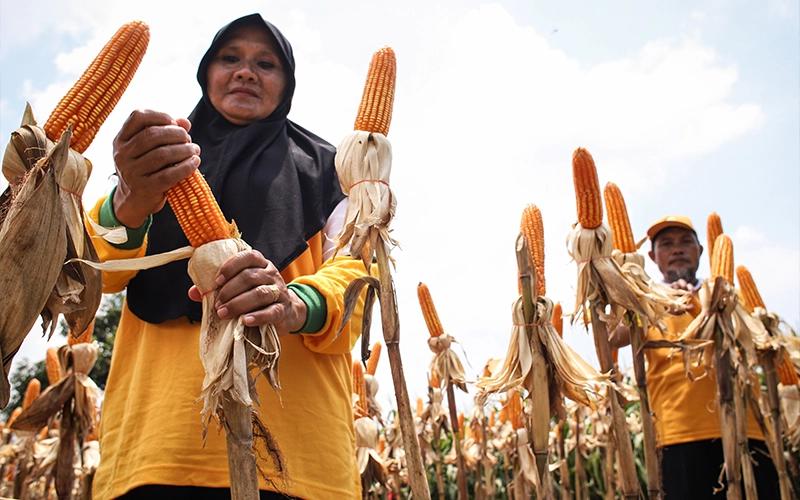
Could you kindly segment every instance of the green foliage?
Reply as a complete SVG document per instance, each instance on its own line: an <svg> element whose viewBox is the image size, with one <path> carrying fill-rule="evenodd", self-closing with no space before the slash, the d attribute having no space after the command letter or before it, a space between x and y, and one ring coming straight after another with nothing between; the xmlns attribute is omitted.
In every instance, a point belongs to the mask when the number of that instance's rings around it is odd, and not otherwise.
<svg viewBox="0 0 800 500"><path fill-rule="evenodd" d="M99 346L98 358L93 369L90 373L90 377L101 389L105 388L109 370L115 334L119 322L124 294L105 295L96 317L94 333L94 340ZM10 376L11 394L8 406L1 411L3 419L7 419L11 411L20 405L29 381L35 377L39 380L43 390L48 386L48 382L44 359L34 362L27 359L22 359ZM65 339L68 332L66 323L62 317L56 334Z"/></svg>

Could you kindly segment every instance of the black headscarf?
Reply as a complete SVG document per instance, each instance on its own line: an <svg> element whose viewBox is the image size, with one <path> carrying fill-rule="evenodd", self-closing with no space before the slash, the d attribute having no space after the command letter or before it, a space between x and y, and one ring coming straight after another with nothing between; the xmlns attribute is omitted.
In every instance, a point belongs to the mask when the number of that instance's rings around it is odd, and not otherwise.
<svg viewBox="0 0 800 500"><path fill-rule="evenodd" d="M328 216L343 198L334 167L335 147L287 119L295 86L295 65L291 45L278 29L255 13L236 20L219 30L201 62L196 76L204 95L188 118L192 121L191 137L202 149L200 171L204 174L226 217L235 221L245 241L258 250L279 269L283 269L307 248L306 241L323 228ZM280 104L268 118L243 126L237 126L227 121L212 105L207 93L207 73L209 64L234 29L247 25L263 27L275 40L286 74L286 88ZM157 323L185 316L194 321L201 320L201 305L188 299L187 292L192 283L187 273L187 261L179 261L151 270L140 271L128 285L127 300L132 312L147 322ZM155 215L148 236L147 255L165 252L188 244L171 208L167 205Z"/></svg>

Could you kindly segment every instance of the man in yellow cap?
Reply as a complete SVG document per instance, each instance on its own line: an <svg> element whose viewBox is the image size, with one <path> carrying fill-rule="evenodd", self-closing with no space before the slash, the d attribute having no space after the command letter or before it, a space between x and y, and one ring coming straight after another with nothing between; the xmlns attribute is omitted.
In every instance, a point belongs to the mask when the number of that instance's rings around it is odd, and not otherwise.
<svg viewBox="0 0 800 500"><path fill-rule="evenodd" d="M671 348L646 349L648 392L652 410L655 416L656 436L661 458L662 486L667 499L720 498L724 496L719 479L724 461L716 392L716 382L713 370L705 374L703 368L694 370L698 380L690 381L685 374L682 355ZM654 223L646 232L652 244L648 255L657 265L666 284L695 293L701 285L697 272L703 250L690 219L684 216L667 216ZM759 428L751 412L748 412L747 431L758 489L759 499L778 498L777 474L770 459ZM664 318L665 332L652 327L648 333L649 340L667 339L675 340L699 312L699 304L695 301L696 306L689 312ZM629 344L630 332L626 326L616 328L611 337L612 346L618 348Z"/></svg>

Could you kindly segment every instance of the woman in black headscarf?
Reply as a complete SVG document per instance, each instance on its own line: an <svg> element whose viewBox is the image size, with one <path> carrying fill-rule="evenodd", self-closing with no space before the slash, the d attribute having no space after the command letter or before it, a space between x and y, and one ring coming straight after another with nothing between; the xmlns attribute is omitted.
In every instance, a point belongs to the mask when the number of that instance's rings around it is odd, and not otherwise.
<svg viewBox="0 0 800 500"><path fill-rule="evenodd" d="M114 157L120 182L108 198L100 201L90 215L104 227L125 225L129 241L118 246L93 238L102 260L165 252L188 244L165 198L166 191L198 168L205 176L227 218L233 219L253 250L236 255L224 264L218 276L217 314L224 319L242 316L246 325L274 324L282 335L281 376L282 390L278 397L261 378L257 383L261 413L282 452L283 462L259 461L268 478L260 487L298 497L351 497L357 494L359 481L354 459L349 353L360 331L347 327L337 336L343 313L342 293L349 282L366 271L358 260L344 256L326 261L333 246L329 238L336 234L347 204L333 169L334 147L287 119L295 86L292 48L278 29L255 14L236 20L219 31L200 63L197 77L204 94L187 121L153 111L134 111L114 141ZM198 354L200 295L187 276L186 261L136 273L105 273L105 292L128 290L116 339L101 421L102 462L95 479L94 494L103 498L165 495L169 498L227 495L228 475L224 436L210 431L204 447L201 437L198 400L203 374Z"/></svg>

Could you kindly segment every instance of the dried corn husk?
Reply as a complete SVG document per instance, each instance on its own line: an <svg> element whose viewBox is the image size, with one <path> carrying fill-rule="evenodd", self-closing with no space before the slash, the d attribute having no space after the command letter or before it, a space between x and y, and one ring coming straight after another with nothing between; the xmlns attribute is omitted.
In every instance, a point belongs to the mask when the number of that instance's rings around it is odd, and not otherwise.
<svg viewBox="0 0 800 500"><path fill-rule="evenodd" d="M377 378L368 373L364 373L364 378L366 387L368 416L376 419L379 423L383 424L382 415L382 409L377 400L377 393L379 389L379 384Z"/></svg>
<svg viewBox="0 0 800 500"><path fill-rule="evenodd" d="M65 228L65 219L58 192L57 173L68 159L69 130L61 140L44 158L39 159L21 181L0 228L0 268L6 270L0 277L0 289L4 290L0 297L0 350L5 376L0 384L0 406L5 407L9 397L9 385L7 379L12 360L27 334L34 325L36 318L45 306L61 270L67 251L67 234Z"/></svg>
<svg viewBox="0 0 800 500"><path fill-rule="evenodd" d="M366 417L362 417L354 421L356 444L356 461L362 480L362 485L369 487L371 485L376 482L382 485L386 483L386 472L382 457L377 451L379 434L379 427L377 422L370 418Z"/></svg>
<svg viewBox="0 0 800 500"><path fill-rule="evenodd" d="M397 201L389 185L392 155L390 141L382 134L356 130L345 138L339 146L335 159L337 174L343 193L348 196L348 205L343 228L337 238L336 252L350 244L350 255L362 257L365 266L368 270L379 242L387 248L398 245L390 235L389 225L394 216Z"/></svg>
<svg viewBox="0 0 800 500"><path fill-rule="evenodd" d="M558 334L550 321L552 314L553 302L544 296L536 299L536 319L534 323L534 329L544 347L544 354L557 384L557 390L567 397L591 408L596 408L597 402L606 396L609 385L609 376L600 373L580 357ZM531 374L532 360L530 342L526 337L522 307L522 298L514 302L513 310L514 324L507 354L502 366L493 376L481 378L476 384L481 390L490 393L502 392L523 385Z"/></svg>
<svg viewBox="0 0 800 500"><path fill-rule="evenodd" d="M467 392L465 375L463 366L458 356L450 347L452 343L457 341L451 336L445 333L437 337L428 337L428 346L435 355L430 365L431 377L437 379L441 385L452 383L465 392Z"/></svg>
<svg viewBox="0 0 800 500"><path fill-rule="evenodd" d="M611 305L611 312L602 318L611 331L621 319L626 310L634 313L663 330L664 326L661 319L665 314L683 311L688 307L690 295L683 291L675 290L653 281L643 270L644 258L637 254L625 254L613 249L611 235L605 224L593 229L585 229L578 224L573 229L568 237L567 243L569 255L578 265L578 275L575 314L574 318L578 318L578 312L587 318L589 305L600 300Z"/></svg>

